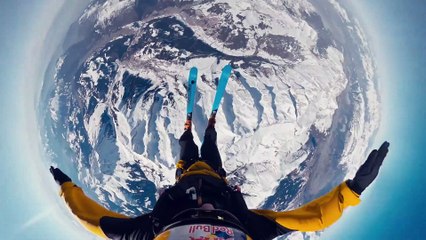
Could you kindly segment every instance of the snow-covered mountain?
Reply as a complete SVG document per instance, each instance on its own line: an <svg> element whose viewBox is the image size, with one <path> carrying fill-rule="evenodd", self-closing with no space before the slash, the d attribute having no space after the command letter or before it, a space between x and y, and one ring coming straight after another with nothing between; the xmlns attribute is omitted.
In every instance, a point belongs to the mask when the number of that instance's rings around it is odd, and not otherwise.
<svg viewBox="0 0 426 240"><path fill-rule="evenodd" d="M150 210L155 202L157 189L174 183L174 169L179 153L178 139L182 133L186 107L186 80L190 67L198 66L200 78L193 119L196 142L200 144L211 108L217 80L224 65L231 63L234 69L217 118L218 143L230 183L240 185L249 207L282 210L296 207L328 191L346 178L351 177L364 159L369 141L378 127L379 114L373 62L366 39L353 16L335 0L325 1L289 0L285 1L265 0L222 1L218 0L161 0L157 1L99 0L91 3L78 20L69 29L64 55L56 61L53 87L44 89L46 101L43 106L46 147L59 166L71 161L86 189L101 202L111 209L132 215L137 215Z"/></svg>

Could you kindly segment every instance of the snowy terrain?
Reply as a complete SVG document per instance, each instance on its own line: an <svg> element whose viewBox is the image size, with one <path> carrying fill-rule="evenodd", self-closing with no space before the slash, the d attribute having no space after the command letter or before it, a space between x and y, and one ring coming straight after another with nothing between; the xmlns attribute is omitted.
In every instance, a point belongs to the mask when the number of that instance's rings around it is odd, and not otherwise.
<svg viewBox="0 0 426 240"><path fill-rule="evenodd" d="M55 86L47 98L44 117L46 146L52 154L52 159L60 165L64 156L70 158L85 188L107 207L134 216L150 210L155 202L157 189L174 183L174 169L179 153L178 140L183 131L186 107L186 79L190 68L195 65L199 71L198 92L193 118L196 143L200 144L214 97L216 79L224 65L232 63L234 70L217 117L218 144L230 183L240 185L249 207L282 210L297 207L328 191L346 178L350 178L364 159L371 138L378 127L379 114L374 65L365 36L353 16L336 1L318 3L304 0L281 1L269 0L259 1L241 0L237 2L229 1L164 0L152 5L147 1L112 0L108 1L93 1L67 34L85 36L83 40L70 47L56 63ZM304 237L298 233L292 236L295 240Z"/></svg>

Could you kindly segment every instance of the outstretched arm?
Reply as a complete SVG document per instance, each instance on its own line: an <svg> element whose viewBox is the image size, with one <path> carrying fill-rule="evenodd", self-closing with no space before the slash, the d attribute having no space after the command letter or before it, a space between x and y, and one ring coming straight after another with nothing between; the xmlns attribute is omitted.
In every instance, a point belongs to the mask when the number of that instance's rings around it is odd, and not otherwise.
<svg viewBox="0 0 426 240"><path fill-rule="evenodd" d="M276 212L268 210L253 210L257 213L272 219L283 227L293 230L300 231L319 231L331 225L339 219L347 207L357 205L360 201L359 196L373 181L377 177L379 169L388 151L389 143L385 141L378 150L373 150L363 165L358 170L353 180L349 180L344 182L327 194L297 209L285 212Z"/></svg>
<svg viewBox="0 0 426 240"><path fill-rule="evenodd" d="M91 199L85 195L81 188L75 185L68 176L63 173L60 169L51 167L50 170L55 180L61 187L61 196L62 196L72 212L79 220L84 227L93 233L101 237L106 238L105 234L102 230L100 226L100 222L101 218L106 217L111 217L116 218L127 219L128 217L108 210Z"/></svg>
<svg viewBox="0 0 426 240"><path fill-rule="evenodd" d="M282 226L288 229L305 232L310 231L319 231L331 225L340 218L344 210L349 206L357 205L360 201L358 195L348 188L347 183L343 183L327 194L301 207L294 210L283 212L277 212L269 210L255 210L256 213L267 217L273 220Z"/></svg>

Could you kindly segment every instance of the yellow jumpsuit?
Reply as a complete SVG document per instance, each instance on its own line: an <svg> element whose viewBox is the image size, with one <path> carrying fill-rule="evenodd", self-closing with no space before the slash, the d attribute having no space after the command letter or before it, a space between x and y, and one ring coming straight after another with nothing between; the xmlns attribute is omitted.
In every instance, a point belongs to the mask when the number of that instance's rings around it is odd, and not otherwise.
<svg viewBox="0 0 426 240"><path fill-rule="evenodd" d="M350 189L344 181L328 193L296 209L281 212L277 212L270 210L263 210L255 209L249 210L255 213L263 216L290 230L306 232L323 230L337 221L348 206L354 206L360 203L359 196ZM73 213L79 220L86 229L99 236L107 239L107 237L100 227L100 219L105 216L117 218L129 218L129 217L108 210L86 196L80 188L71 182L66 182L61 185L61 195ZM187 176L202 175L209 175L221 179L221 178L210 166L203 162L199 161L194 164L187 169L180 178L181 180Z"/></svg>

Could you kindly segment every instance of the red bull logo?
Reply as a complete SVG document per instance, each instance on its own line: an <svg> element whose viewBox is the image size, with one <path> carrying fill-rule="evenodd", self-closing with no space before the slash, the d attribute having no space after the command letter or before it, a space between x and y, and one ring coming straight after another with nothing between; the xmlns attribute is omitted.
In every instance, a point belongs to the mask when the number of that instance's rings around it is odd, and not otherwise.
<svg viewBox="0 0 426 240"><path fill-rule="evenodd" d="M190 237L190 240L223 240L234 239L234 230L231 228L221 226L201 225L191 225L189 228L188 233L191 234L203 232L209 235L205 236L195 237Z"/></svg>
<svg viewBox="0 0 426 240"><path fill-rule="evenodd" d="M179 226L171 229L164 232L155 238L155 240L252 240L247 235L239 230L230 227L209 225L207 224L194 224L190 225Z"/></svg>

